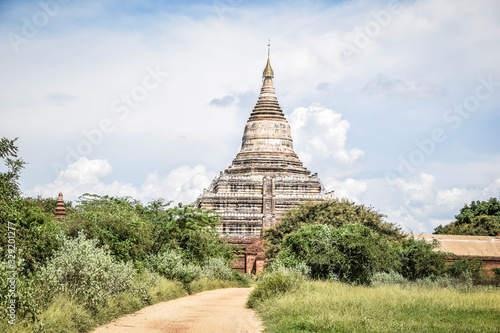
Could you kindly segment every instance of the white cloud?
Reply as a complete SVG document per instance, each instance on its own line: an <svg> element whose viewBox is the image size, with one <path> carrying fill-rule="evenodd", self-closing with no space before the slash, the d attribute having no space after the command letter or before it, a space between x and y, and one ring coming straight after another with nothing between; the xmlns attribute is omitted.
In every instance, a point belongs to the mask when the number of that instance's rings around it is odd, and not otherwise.
<svg viewBox="0 0 500 333"><path fill-rule="evenodd" d="M351 163L360 157L365 153L361 150L356 148L349 148L346 143L347 139L347 133L350 127L349 121L342 119L342 114L318 105L314 105L307 108L301 107L295 109L290 115L288 120L290 124L294 141L294 145L297 153L303 160L306 165L310 162L310 156L314 156L315 162L319 159L331 159L343 163Z"/></svg>
<svg viewBox="0 0 500 333"><path fill-rule="evenodd" d="M392 188L382 180L369 182L363 199L368 199L372 202L377 201L379 196L384 196L385 201L376 208L385 207L385 211L381 211L388 216L388 221L400 224L405 230L417 233L431 233L435 227L453 222L455 216L464 205L476 200L487 200L491 197L500 197L500 177L481 187L463 187L441 188L438 184L438 179L432 174L423 173L410 179L401 179L391 180Z"/></svg>
<svg viewBox="0 0 500 333"><path fill-rule="evenodd" d="M200 195L204 188L208 187L211 180L215 177L216 173L208 172L205 167L201 165L194 166L196 167L181 166L173 170L166 176L162 177L157 173L152 173L148 174L145 181L139 188L139 194L143 200L149 198L164 198L178 202L189 203L193 201Z"/></svg>
<svg viewBox="0 0 500 333"><path fill-rule="evenodd" d="M419 76L407 79L388 79L384 74L379 74L374 78L372 79L364 86L363 91L371 94L380 94L392 97L397 97L421 99L428 99L446 96L446 91L442 88L427 81L423 78Z"/></svg>
<svg viewBox="0 0 500 333"><path fill-rule="evenodd" d="M193 167L181 166L169 172L166 176L162 176L156 172L147 174L145 181L141 186L136 187L129 183L114 181L110 183L103 182L101 178L108 176L112 173L112 167L107 160L89 160L82 156L78 161L72 164L65 170L60 172L56 180L51 183L37 186L24 192L28 195L33 196L41 195L47 197L52 197L63 191L66 200L74 200L84 193L117 196L129 196L146 202L156 198L162 198L176 202L189 203L193 202L209 184L215 174L206 170L204 166L198 165Z"/></svg>
<svg viewBox="0 0 500 333"><path fill-rule="evenodd" d="M439 190L436 195L436 199L438 204L443 205L447 205L460 206L466 203L469 203L474 200L479 200L476 198L481 198L484 200L491 197L500 197L500 178L498 178L489 185L483 188L474 188L470 189L464 188L455 188Z"/></svg>
<svg viewBox="0 0 500 333"><path fill-rule="evenodd" d="M358 197L364 193L367 189L367 183L360 180L356 180L352 178L348 178L342 181L328 179L326 181L326 187L330 190L334 190L335 197L340 198L346 198L359 203Z"/></svg>

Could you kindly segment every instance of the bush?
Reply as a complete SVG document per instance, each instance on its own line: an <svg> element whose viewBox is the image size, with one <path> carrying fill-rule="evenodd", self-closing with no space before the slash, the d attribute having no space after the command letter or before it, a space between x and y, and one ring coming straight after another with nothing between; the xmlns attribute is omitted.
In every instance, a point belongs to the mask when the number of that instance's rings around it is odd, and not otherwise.
<svg viewBox="0 0 500 333"><path fill-rule="evenodd" d="M280 268L280 269L263 275L259 280L249 296L246 305L247 307L252 308L256 306L258 302L264 301L270 298L275 297L299 287L305 281L305 277L301 274L295 271L288 270L285 268Z"/></svg>
<svg viewBox="0 0 500 333"><path fill-rule="evenodd" d="M151 235L153 228L152 222L143 218L135 207L140 203L128 197L124 198L111 197L86 194L80 197L80 203L71 214L68 214L64 220L64 226L71 237L76 237L81 230L85 230L86 235L92 239L96 239L101 244L108 246L110 253L120 261L139 260L143 260L152 246L153 242Z"/></svg>
<svg viewBox="0 0 500 333"><path fill-rule="evenodd" d="M349 224L338 228L325 225L319 225L303 226L296 232L286 236L283 242L283 249L278 256L282 263L292 267L304 262L310 269L310 276L314 278L327 279L334 279L355 284L369 283L374 272L387 268L391 253L387 241L380 236L376 235L368 228L359 224Z"/></svg>
<svg viewBox="0 0 500 333"><path fill-rule="evenodd" d="M444 261L445 253L432 251L439 246L439 242L435 240L431 243L427 243L424 239L416 239L412 237L401 241L398 253L400 265L399 271L406 279L414 280L431 276L441 276L445 273L446 267Z"/></svg>
<svg viewBox="0 0 500 333"><path fill-rule="evenodd" d="M283 270L285 269L290 271L297 272L305 276L311 276L311 268L303 261L298 261L297 259L287 256L285 257L283 254L283 258L279 258L269 262L266 268L266 272L273 272Z"/></svg>
<svg viewBox="0 0 500 333"><path fill-rule="evenodd" d="M395 284L404 285L410 282L399 273L394 271L389 271L391 272L378 272L374 274L371 283L373 286L390 285L397 285Z"/></svg>
<svg viewBox="0 0 500 333"><path fill-rule="evenodd" d="M41 267L38 275L38 279L47 305L54 295L59 293L67 295L72 299L79 299L89 308L96 309L98 305L106 301L109 297L127 289L136 274L130 263L119 263L110 255L106 249L98 247L96 240L87 239L81 231L76 239L64 239L62 247L54 253L53 257L48 261L46 265Z"/></svg>
<svg viewBox="0 0 500 333"><path fill-rule="evenodd" d="M483 263L480 259L471 259L457 258L457 260L448 265L447 269L447 273L451 276L457 278L465 279L470 277L474 279L479 279Z"/></svg>
<svg viewBox="0 0 500 333"><path fill-rule="evenodd" d="M16 325L20 318L25 318L29 320L34 320L39 313L37 305L39 298L39 294L33 278L22 274L12 274L12 270L6 261L2 261L0 264L0 307L0 321L4 321L6 322L12 318L8 317L9 311L8 306L10 305L11 297L9 297L11 286L11 282L15 282L15 296L11 299L15 299L16 321ZM23 271L25 261L21 256L17 258L16 268Z"/></svg>
<svg viewBox="0 0 500 333"><path fill-rule="evenodd" d="M494 274L497 279L500 279L500 267L496 267L492 269L490 270L492 270Z"/></svg>
<svg viewBox="0 0 500 333"><path fill-rule="evenodd" d="M348 200L344 199L339 200L335 199L330 201L305 203L293 209L287 211L279 225L266 230L264 234L267 249L265 254L270 258L275 258L281 250L282 241L287 235L295 232L302 226L319 224L328 225L334 227L340 227L350 224L360 224L370 229L376 234L392 240L402 239L405 236L397 225L383 221L384 216L373 209L373 208L362 205L358 205Z"/></svg>
<svg viewBox="0 0 500 333"><path fill-rule="evenodd" d="M230 281L233 276L233 270L229 266L227 262L222 258L209 258L203 262L201 269L201 275L211 279L214 279L226 281Z"/></svg>
<svg viewBox="0 0 500 333"><path fill-rule="evenodd" d="M182 255L180 251L173 250L169 250L157 255L152 255L148 256L145 263L146 267L153 271L158 273L168 279L180 281L186 285L188 284L200 276L202 272L200 267L194 264L184 264Z"/></svg>
<svg viewBox="0 0 500 333"><path fill-rule="evenodd" d="M240 272L233 270L232 273L231 281L235 283L237 287L245 288L250 287L251 283L251 279L250 275L245 274L245 275L240 273Z"/></svg>

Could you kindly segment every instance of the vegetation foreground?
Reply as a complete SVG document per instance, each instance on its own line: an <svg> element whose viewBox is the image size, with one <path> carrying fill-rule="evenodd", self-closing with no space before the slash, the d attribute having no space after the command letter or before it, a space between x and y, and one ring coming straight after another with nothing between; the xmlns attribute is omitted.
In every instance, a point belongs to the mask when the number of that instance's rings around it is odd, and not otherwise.
<svg viewBox="0 0 500 333"><path fill-rule="evenodd" d="M281 282L287 279L289 291L280 293L275 290L272 294L262 297L265 293L258 292L264 286L259 284L249 298L249 305L255 308L264 322L267 332L473 332L498 332L500 320L500 290L496 288L482 288L474 287L467 291L455 288L413 284L407 285L355 286L339 282L321 281L313 280L303 281L299 278L285 278L281 275ZM272 289L281 283L277 283L265 287Z"/></svg>

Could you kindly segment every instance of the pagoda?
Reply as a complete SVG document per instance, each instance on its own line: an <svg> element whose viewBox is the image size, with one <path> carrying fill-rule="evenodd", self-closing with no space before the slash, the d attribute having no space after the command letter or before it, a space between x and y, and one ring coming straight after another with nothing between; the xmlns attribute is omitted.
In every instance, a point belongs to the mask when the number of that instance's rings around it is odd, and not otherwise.
<svg viewBox="0 0 500 333"><path fill-rule="evenodd" d="M62 192L60 192L56 203L55 214L54 218L55 217L57 219L61 219L65 217L66 215L65 207L64 205L63 196Z"/></svg>
<svg viewBox="0 0 500 333"><path fill-rule="evenodd" d="M268 56L267 63L263 73L263 83L258 100L245 126L240 150L229 167L218 175L197 200L197 206L213 210L221 216L221 224L217 231L231 244L241 246L245 251L232 266L238 270L249 273L261 270L265 260L262 245L261 237L264 230L277 225L285 212L298 204L310 201L321 201L333 199L333 192L327 192L316 174L304 167L294 150L290 127L279 105L273 84L274 73Z"/></svg>

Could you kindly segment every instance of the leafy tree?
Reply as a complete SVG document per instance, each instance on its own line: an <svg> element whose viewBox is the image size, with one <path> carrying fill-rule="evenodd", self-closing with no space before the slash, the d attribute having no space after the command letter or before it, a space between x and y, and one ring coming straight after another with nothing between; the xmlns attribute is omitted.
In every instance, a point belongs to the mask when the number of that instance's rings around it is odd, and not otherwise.
<svg viewBox="0 0 500 333"><path fill-rule="evenodd" d="M456 221L444 226L440 225L434 230L434 234L474 235L493 236L500 234L500 199L495 198L491 198L487 201L472 201L470 205L464 205L459 214L455 216Z"/></svg>
<svg viewBox="0 0 500 333"><path fill-rule="evenodd" d="M401 239L405 236L398 227L383 220L384 216L373 209L373 208L362 205L358 205L351 201L345 199L335 200L320 202L312 202L303 204L294 209L289 210L282 219L279 225L265 231L264 236L267 248L266 253L268 257L273 258L277 255L281 248L281 243L285 236L296 231L302 226L314 224L323 224L338 227L350 224L360 224L368 228L377 234L385 237L389 239Z"/></svg>
<svg viewBox="0 0 500 333"><path fill-rule="evenodd" d="M358 284L369 283L373 274L377 271L384 270L390 270L393 262L391 249L387 240L371 231L368 227L358 224L347 224L338 228L327 225L311 225L303 226L297 231L286 236L283 241L283 249L278 256L278 260L286 265L295 266L299 262L303 262L310 267L311 276L315 278L332 278L351 283Z"/></svg>
<svg viewBox="0 0 500 333"><path fill-rule="evenodd" d="M199 263L211 257L225 257L228 261L232 256L230 250L219 238L215 231L218 221L217 217L204 210L181 204L169 208L170 203L162 199L156 200L144 206L140 202L128 197L123 198L85 194L80 199L80 204L75 207L74 211L64 219L65 227L71 237L75 237L81 229L88 237L99 240L100 244L108 246L111 253L120 260L143 261L148 254L157 255L167 250L181 250L185 258Z"/></svg>
<svg viewBox="0 0 500 333"><path fill-rule="evenodd" d="M210 212L190 205L179 204L176 206L168 208L171 203L161 199L149 203L146 207L138 206L137 208L142 213L140 214L154 225L152 234L153 242L150 252L155 255L167 249L179 249L183 251L186 258L199 263L211 257L221 257L231 258L230 249L220 240L216 231L216 227L219 223L218 217Z"/></svg>
<svg viewBox="0 0 500 333"><path fill-rule="evenodd" d="M0 158L4 159L8 171L0 173L0 235L0 257L6 259L8 254L17 261L21 260L23 264L19 266L20 274L27 274L33 271L36 263L42 262L59 246L60 242L57 237L60 231L60 227L51 214L46 213L30 199L22 198L18 182L21 172L25 162L17 156L18 149L14 142L18 139L10 140L3 137L0 141Z"/></svg>
<svg viewBox="0 0 500 333"><path fill-rule="evenodd" d="M441 276L445 273L446 266L443 260L446 255L446 253L433 251L439 246L439 242L435 240L431 243L426 242L424 239L417 239L411 237L400 241L400 247L397 251L399 259L399 271L406 279L414 280L430 276Z"/></svg>
<svg viewBox="0 0 500 333"><path fill-rule="evenodd" d="M151 233L153 226L151 222L143 218L136 208L139 202L128 197L122 198L85 194L79 198L80 203L75 208L74 212L67 215L64 221L64 226L66 230L71 237L77 237L79 232L83 230L87 237L98 240L100 244L108 246L111 254L121 261L136 260L142 260L146 255L152 244Z"/></svg>
<svg viewBox="0 0 500 333"><path fill-rule="evenodd" d="M17 157L18 147L14 144L17 139L9 140L3 137L0 141L0 158L4 159L5 166L7 167L7 172L0 172L0 204L2 209L6 209L10 201L20 196L20 191L18 181L21 171L26 163L22 159Z"/></svg>

